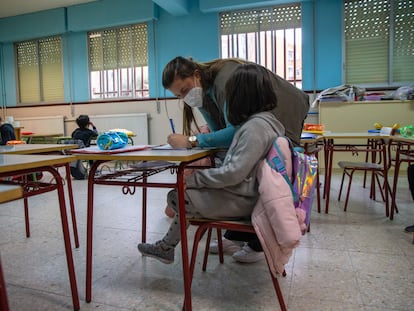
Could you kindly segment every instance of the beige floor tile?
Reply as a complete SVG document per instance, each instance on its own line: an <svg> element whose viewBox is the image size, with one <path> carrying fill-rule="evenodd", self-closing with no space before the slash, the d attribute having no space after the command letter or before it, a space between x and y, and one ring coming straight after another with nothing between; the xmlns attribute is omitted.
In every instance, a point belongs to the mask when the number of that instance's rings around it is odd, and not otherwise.
<svg viewBox="0 0 414 311"><path fill-rule="evenodd" d="M369 311L392 310L396 311L411 310L414 303L414 248L411 235L403 232L403 228L414 223L414 203L410 197L405 175L400 178L397 204L400 211L392 222L385 217L384 205L378 195L376 203L369 199L369 189L362 189L362 179L358 176L354 181L348 211L343 211L343 199L338 202L339 175L334 174L329 214L317 214L315 201L311 219L311 232L306 234L286 266L287 276L278 279L289 310L296 311L358 310ZM80 248L73 250L82 311L181 310L183 299L183 285L181 269L181 248L176 249L176 261L170 266L138 254L136 246L141 240L141 189L136 189L134 195L123 195L121 187L97 186L95 193L94 222L93 294L91 303L85 303L85 256L87 183L83 181L73 181ZM72 310L72 306L56 194L50 193L29 199L30 205L31 237L25 238L23 207L22 200L1 205L0 212L0 248L11 310L25 311L50 310ZM206 272L201 271L203 243L199 250L192 289L194 310L257 311L278 310L278 304L271 282L265 260L248 266L236 263L227 255L224 264L220 264L216 255L210 255ZM171 220L164 215L165 200L168 189L150 189L148 195L147 241L155 241L163 236ZM153 178L157 180L170 180L173 176L167 173ZM195 229L189 228L188 233L190 244Z"/></svg>

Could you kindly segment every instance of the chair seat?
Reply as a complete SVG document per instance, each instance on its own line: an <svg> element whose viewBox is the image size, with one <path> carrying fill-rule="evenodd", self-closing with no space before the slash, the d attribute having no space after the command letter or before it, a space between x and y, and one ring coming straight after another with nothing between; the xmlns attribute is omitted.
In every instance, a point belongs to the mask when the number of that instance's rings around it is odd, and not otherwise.
<svg viewBox="0 0 414 311"><path fill-rule="evenodd" d="M347 168L360 169L365 169L381 170L382 166L381 164L366 162L361 162L343 161L339 161L337 165L343 169Z"/></svg>

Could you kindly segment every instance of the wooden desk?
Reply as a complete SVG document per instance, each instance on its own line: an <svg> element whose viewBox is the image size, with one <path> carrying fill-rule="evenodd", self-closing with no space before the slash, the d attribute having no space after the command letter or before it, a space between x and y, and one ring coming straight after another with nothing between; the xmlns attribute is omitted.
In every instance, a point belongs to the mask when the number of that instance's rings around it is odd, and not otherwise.
<svg viewBox="0 0 414 311"><path fill-rule="evenodd" d="M78 148L78 144L19 144L17 145L8 145L0 146L0 154L31 154L42 153L61 152L65 150L75 149Z"/></svg>
<svg viewBox="0 0 414 311"><path fill-rule="evenodd" d="M10 201L21 198L23 195L23 191L21 187L22 186L14 185L6 185L0 184L0 203L4 203Z"/></svg>
<svg viewBox="0 0 414 311"><path fill-rule="evenodd" d="M0 203L4 203L13 200L21 198L23 195L23 191L21 186L15 185L4 185L0 184ZM7 295L6 285L4 279L3 272L1 264L1 259L0 262L0 310L4 311L8 311L9 309Z"/></svg>
<svg viewBox="0 0 414 311"><path fill-rule="evenodd" d="M63 150L68 150L78 148L78 144L20 144L18 145L10 145L0 146L0 154L49 154L54 153L61 154ZM73 196L72 183L69 164L68 162L65 167L67 183L72 223L75 245L78 249L79 245L79 241L76 220L76 216ZM30 238L30 230L28 217L26 217L26 236ZM29 211L27 198L24 198L24 202L25 214L28 215Z"/></svg>
<svg viewBox="0 0 414 311"><path fill-rule="evenodd" d="M187 233L184 199L184 168L190 163L200 159L214 154L215 150L188 149L172 150L160 150L144 149L146 150L128 152L115 154L81 154L77 153L78 158L85 160L93 160L89 175L88 184L87 237L86 270L86 291L85 298L86 302L90 302L92 297L92 250L93 236L94 184L122 186L125 194L135 192L135 187L142 187L143 191L143 205L142 209L143 235L143 241L145 241L146 203L146 193L147 187L170 188L176 188L178 192L180 216L182 261L183 270L185 303L185 311L192 311L191 298L191 279L189 265ZM106 161L162 161L175 162L172 167L176 173L178 179L173 183L158 183L148 182L147 177L165 170L166 168L144 171L125 170L123 174L121 170L118 174L109 174L108 178L101 175L95 176L98 166ZM136 177L120 180L115 178L129 173L133 174L137 173ZM143 173L140 178L139 173Z"/></svg>
<svg viewBox="0 0 414 311"><path fill-rule="evenodd" d="M27 144L29 144L32 142L33 138L37 138L41 139L46 142L47 137L48 138L59 137L63 136L63 133L53 133L39 134L33 133L35 134L25 135L23 134L22 133L21 138L26 140Z"/></svg>
<svg viewBox="0 0 414 311"><path fill-rule="evenodd" d="M364 144L352 143L339 144L335 143L335 140L342 140L346 139L354 141L355 139L362 140L367 140L371 139L376 140L386 139L391 136L385 135L381 135L377 133L360 132L358 133L343 133L327 132L323 134L324 144L325 173L324 194L325 199L326 197L325 206L325 213L328 213L329 209L330 193L331 178L332 174L333 160L333 152L358 152L358 147L363 146L366 148L366 141ZM388 211L388 207L386 210ZM389 216L387 213L387 217Z"/></svg>
<svg viewBox="0 0 414 311"><path fill-rule="evenodd" d="M55 183L37 183L35 188L28 183L22 184L24 189L23 198L51 191L57 190L63 235L68 270L74 310L79 310L80 307L76 281L69 231L66 209L65 196L63 184L63 180L59 173L54 167L66 165L77 158L73 156L51 155L31 155L9 154L0 154L0 178L3 177L21 176L41 171L48 172L54 177ZM9 181L8 184L14 184L25 181L23 178L18 181Z"/></svg>

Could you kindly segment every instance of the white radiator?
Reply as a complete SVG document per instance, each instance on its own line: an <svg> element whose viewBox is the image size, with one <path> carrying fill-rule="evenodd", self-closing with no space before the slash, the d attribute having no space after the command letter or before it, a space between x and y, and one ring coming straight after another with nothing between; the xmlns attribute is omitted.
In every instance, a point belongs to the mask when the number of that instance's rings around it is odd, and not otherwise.
<svg viewBox="0 0 414 311"><path fill-rule="evenodd" d="M20 127L23 127L20 132L32 132L36 134L57 134L64 135L65 133L64 116L45 116L43 117L35 117L15 118L15 122L16 121L20 122Z"/></svg>
<svg viewBox="0 0 414 311"><path fill-rule="evenodd" d="M135 145L144 145L148 144L148 115L145 113L136 113L134 114L124 114L102 115L88 115L91 121L97 128L98 132L102 132L113 129L124 129L129 130L135 133L137 136L132 138Z"/></svg>

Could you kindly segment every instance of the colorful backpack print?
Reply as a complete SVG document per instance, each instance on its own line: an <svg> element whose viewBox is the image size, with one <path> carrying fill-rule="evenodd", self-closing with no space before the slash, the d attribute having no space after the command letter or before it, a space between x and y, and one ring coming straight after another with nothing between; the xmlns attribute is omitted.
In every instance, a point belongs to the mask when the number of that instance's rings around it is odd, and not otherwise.
<svg viewBox="0 0 414 311"><path fill-rule="evenodd" d="M315 156L305 154L302 147L294 147L289 139L285 137L278 137L275 140L267 156L266 160L270 167L280 173L285 178L291 189L297 216L305 226L301 228L304 235L309 226L313 199L316 182L316 176L318 168L318 162ZM284 139L288 140L291 151L292 159L292 179L288 176L285 165L285 158L277 143L277 139Z"/></svg>

